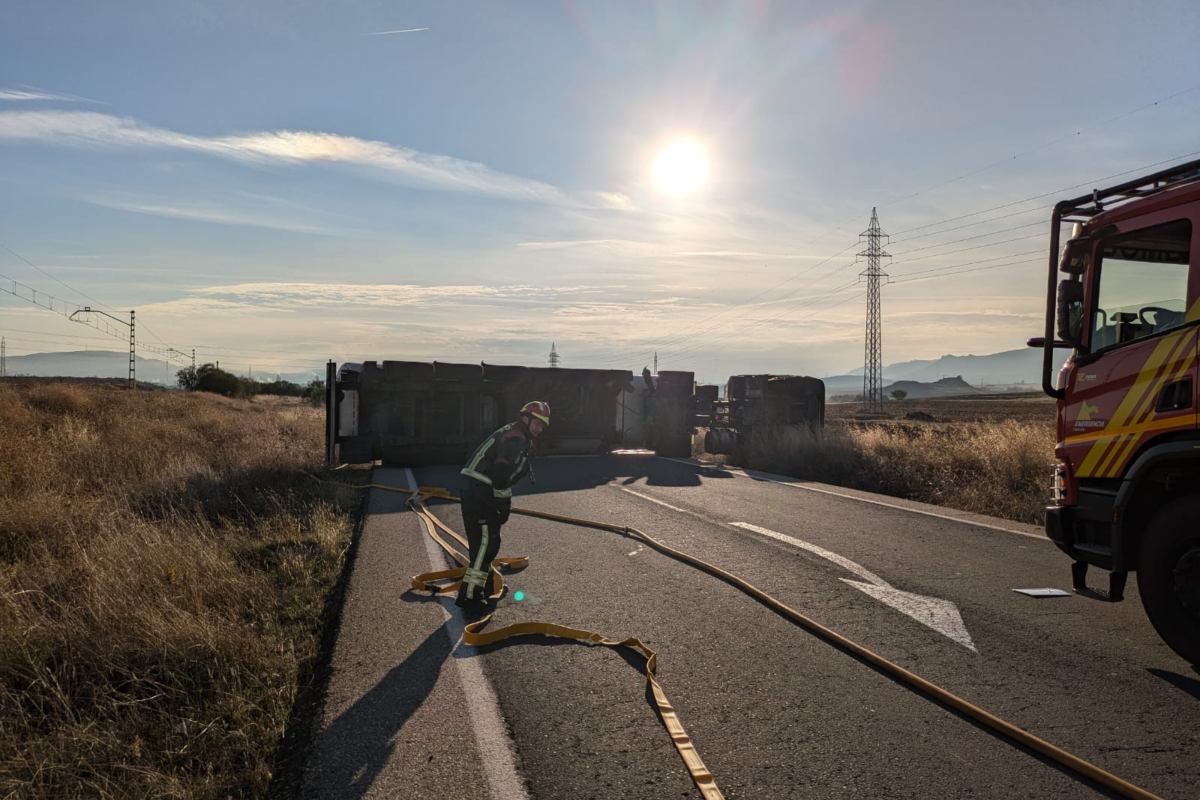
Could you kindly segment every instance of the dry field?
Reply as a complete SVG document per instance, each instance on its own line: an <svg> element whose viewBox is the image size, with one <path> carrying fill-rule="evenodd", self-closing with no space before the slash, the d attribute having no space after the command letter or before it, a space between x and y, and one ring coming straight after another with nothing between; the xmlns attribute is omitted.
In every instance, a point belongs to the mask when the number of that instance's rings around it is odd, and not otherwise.
<svg viewBox="0 0 1200 800"><path fill-rule="evenodd" d="M757 432L748 445L728 460L732 463L810 480L849 487L1041 525L1050 489L1054 439L1055 402L1044 396L888 401L887 410L897 418L892 421L862 423L852 420L860 404L827 405L827 427L817 436L805 429L789 428ZM932 415L934 422L905 420L911 411Z"/></svg>
<svg viewBox="0 0 1200 800"><path fill-rule="evenodd" d="M314 704L322 640L337 604L339 580L359 502L358 492L319 484L306 473L319 467L322 430L321 411L301 404L252 403L209 395L126 390L104 385L27 380L0 380L0 707L0 797L38 798L115 797L198 798L285 796L290 791Z"/></svg>
<svg viewBox="0 0 1200 800"><path fill-rule="evenodd" d="M983 395L960 398L885 400L885 412L898 420L903 420L907 415L915 412L927 414L940 422L987 422L1012 420L1024 422L1044 422L1053 425L1055 414L1055 400L1040 393L1025 395ZM827 420L852 419L861 407L860 403L831 403L826 406Z"/></svg>

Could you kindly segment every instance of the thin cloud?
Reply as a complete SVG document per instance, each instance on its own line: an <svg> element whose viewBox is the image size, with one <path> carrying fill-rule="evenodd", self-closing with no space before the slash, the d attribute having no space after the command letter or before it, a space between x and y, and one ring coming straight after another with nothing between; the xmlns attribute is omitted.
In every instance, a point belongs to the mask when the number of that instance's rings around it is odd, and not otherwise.
<svg viewBox="0 0 1200 800"><path fill-rule="evenodd" d="M236 209L227 209L214 206L194 205L189 206L176 203L149 203L99 197L101 198L86 198L87 202L100 207L152 216L237 226L262 228L315 235L330 236L342 235L342 231L334 229L276 218Z"/></svg>
<svg viewBox="0 0 1200 800"><path fill-rule="evenodd" d="M640 244L633 242L627 242L623 240L611 239L589 239L585 240L534 241L517 242L516 247L534 250L556 250L594 246L605 246L623 244Z"/></svg>
<svg viewBox="0 0 1200 800"><path fill-rule="evenodd" d="M0 101L15 102L54 101L100 103L100 101L69 94L51 92L31 87L0 89Z"/></svg>
<svg viewBox="0 0 1200 800"><path fill-rule="evenodd" d="M428 31L432 29L428 27L421 27L417 28L402 29L372 32L368 32L361 35L369 36L381 36Z"/></svg>
<svg viewBox="0 0 1200 800"><path fill-rule="evenodd" d="M480 163L438 154L431 154L378 141L324 132L283 130L214 137L197 136L143 124L136 120L95 112L71 111L0 111L0 141L25 141L78 147L167 149L193 152L241 162L290 165L321 162L336 163L364 170L367 175L422 189L469 193L549 204L573 206L585 205L582 200L570 197L550 184L494 170Z"/></svg>
<svg viewBox="0 0 1200 800"><path fill-rule="evenodd" d="M680 251L672 254L677 257L694 258L743 259L750 259L759 260L763 259L776 260L784 259L789 260L824 260L828 257L817 255L805 255L790 253L780 253L749 251L721 250L713 250L709 251Z"/></svg>
<svg viewBox="0 0 1200 800"><path fill-rule="evenodd" d="M205 287L192 290L194 294L230 302L246 303L278 308L368 306L393 308L453 303L472 298L492 297L498 294L497 288L481 285L350 284L288 282L259 282Z"/></svg>

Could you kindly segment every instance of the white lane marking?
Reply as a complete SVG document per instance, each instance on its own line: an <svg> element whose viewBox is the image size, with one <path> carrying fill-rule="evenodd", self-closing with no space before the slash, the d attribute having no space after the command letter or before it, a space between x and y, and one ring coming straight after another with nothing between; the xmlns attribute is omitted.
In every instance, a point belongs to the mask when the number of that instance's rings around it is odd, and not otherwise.
<svg viewBox="0 0 1200 800"><path fill-rule="evenodd" d="M1043 534L1037 534L959 517L858 496L775 478L766 473L738 468L730 468L723 465L705 465L698 462L677 458L661 457L665 460L700 468L722 469L736 476L759 480L797 489L830 495L861 502L960 523L977 527L1009 533L1048 542L1050 540Z"/></svg>
<svg viewBox="0 0 1200 800"><path fill-rule="evenodd" d="M456 667L465 697L466 706L472 722L472 729L488 781L490 797L529 800L529 796L517 770L514 744L503 721L493 688L484 673L479 658L450 658ZM457 649L461 644L464 624L460 616L450 613L444 604L438 605L448 623L445 630L453 648ZM444 553L427 534L422 536L431 570L444 569ZM415 491L418 485L411 469L406 467L405 474L409 489ZM428 524L420 519L423 528Z"/></svg>
<svg viewBox="0 0 1200 800"><path fill-rule="evenodd" d="M887 581L853 561L838 554L816 545L773 530L748 523L733 521L730 525L760 534L813 553L826 560L833 562L861 578L869 584L880 586L888 586Z"/></svg>
<svg viewBox="0 0 1200 800"><path fill-rule="evenodd" d="M699 517L708 521L720 523L715 520L710 519L687 509L684 509L653 497L636 491L624 486L619 486L615 488L667 508L674 511Z"/></svg>
<svg viewBox="0 0 1200 800"><path fill-rule="evenodd" d="M841 579L842 581L909 616L915 620L973 651L978 652L955 604L948 600L920 595L897 589L881 578L855 562L814 544L759 526L742 522L733 522L728 524L778 540L807 551L836 564L865 580L859 581Z"/></svg>
<svg viewBox="0 0 1200 800"><path fill-rule="evenodd" d="M616 486L622 491L675 511L716 525L737 528L760 534L813 553L840 566L859 577L864 581L840 580L894 608L973 651L978 652L955 604L947 600L919 595L896 589L879 576L853 561L817 545L756 525L740 522L723 522L694 511L682 508L624 486Z"/></svg>

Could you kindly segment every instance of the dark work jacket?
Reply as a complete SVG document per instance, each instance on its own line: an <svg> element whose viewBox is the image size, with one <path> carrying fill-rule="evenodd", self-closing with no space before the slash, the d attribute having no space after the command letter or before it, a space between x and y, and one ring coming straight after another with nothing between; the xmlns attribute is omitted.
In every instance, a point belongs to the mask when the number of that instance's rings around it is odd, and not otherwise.
<svg viewBox="0 0 1200 800"><path fill-rule="evenodd" d="M529 433L520 422L513 422L497 430L481 443L459 472L468 479L466 483L472 494L478 496L482 487L490 487L492 497L497 500L508 500L511 496L511 489L529 470L529 453L532 443Z"/></svg>

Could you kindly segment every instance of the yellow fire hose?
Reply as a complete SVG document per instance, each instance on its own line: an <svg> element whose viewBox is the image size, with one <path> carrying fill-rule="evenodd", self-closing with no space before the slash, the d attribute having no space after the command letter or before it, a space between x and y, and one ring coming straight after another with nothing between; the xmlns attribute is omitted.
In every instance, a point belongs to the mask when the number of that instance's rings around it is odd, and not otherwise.
<svg viewBox="0 0 1200 800"><path fill-rule="evenodd" d="M463 644L478 647L489 645L514 637L533 635L576 640L587 644L635 650L645 659L644 673L653 695L660 717L695 784L705 800L723 800L724 796L717 787L712 775L703 762L656 677L656 653L637 638L613 640L594 632L539 621L514 624L488 632L482 630L492 618L488 615L464 627ZM457 594L468 560L467 555L455 548L439 534L444 534L469 551L468 544L459 533L450 528L428 510L420 499L421 494L456 500L443 490L433 490L422 487L409 501L410 505L425 522L427 533L461 566L452 569L423 573L412 578L412 589L419 591L430 591L441 597ZM504 584L500 566L515 571L528 566L528 556L496 558L489 567L494 580L494 591L489 597L495 601L503 595ZM399 492L391 487L373 486Z"/></svg>
<svg viewBox="0 0 1200 800"><path fill-rule="evenodd" d="M777 613L885 675L905 683L921 695L953 709L1011 741L1043 755L1073 773L1132 800L1158 800L1162 798L1052 744L921 677L789 607L738 576L674 548L635 528L514 507L511 513L621 534L733 585ZM480 632L490 619L490 615L465 627L464 643L475 646L491 644L510 637L533 634L565 637L593 644L638 649L646 658L646 677L652 688L663 722L705 800L723 798L710 772L706 769L654 676L655 653L636 639L610 640L594 633L541 622L519 623L487 633ZM372 483L367 487L413 495L409 504L425 519L431 536L460 564L466 564L465 556L451 552L453 548L433 532L440 528L465 547L467 543L424 506L422 496L461 502L445 489L435 487L419 487L415 492ZM462 568L414 576L413 589L431 589L442 595L457 590L457 583L440 589L429 586L432 582L462 577ZM497 558L491 569L499 579L498 565L520 570L528 564L528 557ZM496 598L502 591L502 582L497 583Z"/></svg>

